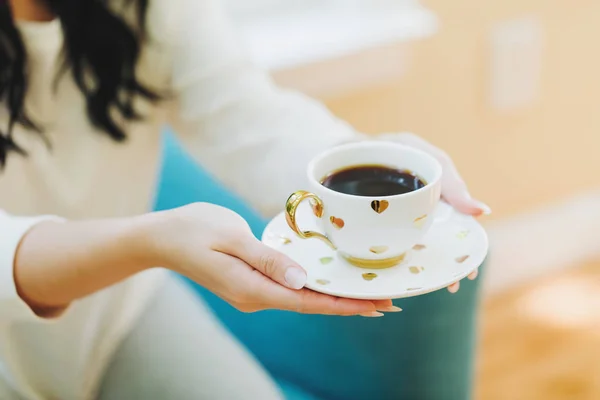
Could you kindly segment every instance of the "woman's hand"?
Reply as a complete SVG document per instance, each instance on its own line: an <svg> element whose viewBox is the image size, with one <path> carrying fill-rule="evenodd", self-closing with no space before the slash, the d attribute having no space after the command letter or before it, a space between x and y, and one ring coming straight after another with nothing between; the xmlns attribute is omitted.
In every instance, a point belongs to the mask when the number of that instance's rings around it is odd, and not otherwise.
<svg viewBox="0 0 600 400"><path fill-rule="evenodd" d="M263 244L254 237L246 221L239 215L225 208L205 203L197 203L180 208L151 215L151 241L155 256L162 265L188 277L217 295L242 312L251 312L268 309L279 309L311 314L382 316L378 311L401 311L390 300L370 301L339 298L304 289L307 277L305 271L297 264L286 256Z"/></svg>
<svg viewBox="0 0 600 400"><path fill-rule="evenodd" d="M469 215L476 216L487 215L491 213L491 209L485 204L471 197L466 185L448 154L420 137L410 133L401 133L399 134L385 134L380 136L381 139L388 140L403 144L426 152L435 157L441 164L443 168L442 191L442 197L446 201L458 211Z"/></svg>
<svg viewBox="0 0 600 400"><path fill-rule="evenodd" d="M383 134L378 137L379 140L387 140L407 145L426 152L435 157L441 164L443 169L442 188L442 198L460 212L477 217L483 215L489 215L491 211L490 207L480 201L472 198L465 183L451 159L444 151L438 148L416 135L409 133L400 133L396 134ZM460 282L456 282L447 288L452 293L456 293L460 287ZM468 276L468 279L473 280L478 276L478 270L476 270Z"/></svg>

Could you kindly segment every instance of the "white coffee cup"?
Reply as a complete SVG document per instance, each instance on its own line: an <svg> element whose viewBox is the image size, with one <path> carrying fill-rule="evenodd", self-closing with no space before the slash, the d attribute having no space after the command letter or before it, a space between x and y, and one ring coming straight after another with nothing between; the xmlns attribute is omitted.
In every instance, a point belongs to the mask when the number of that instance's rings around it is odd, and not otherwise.
<svg viewBox="0 0 600 400"><path fill-rule="evenodd" d="M286 218L289 226L298 236L305 239L316 238L323 240L353 265L364 268L387 268L400 263L411 248L420 241L433 222L433 212L440 198L441 188L442 168L439 162L427 153L399 144L388 142L368 141L337 146L319 155L308 164L309 191L297 191L288 198L286 205ZM352 195L338 192L324 186L321 182L332 173L349 168L369 165L375 165L408 171L425 181L425 187L403 194L376 197ZM296 219L296 211L301 202L306 199L310 199L314 216L322 232L303 231Z"/></svg>

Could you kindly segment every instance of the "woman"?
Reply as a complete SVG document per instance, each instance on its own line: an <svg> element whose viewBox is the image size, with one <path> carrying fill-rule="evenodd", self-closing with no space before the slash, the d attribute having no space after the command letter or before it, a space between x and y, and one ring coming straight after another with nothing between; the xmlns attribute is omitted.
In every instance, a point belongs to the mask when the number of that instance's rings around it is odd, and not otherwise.
<svg viewBox="0 0 600 400"><path fill-rule="evenodd" d="M246 313L271 308L307 313L380 316L380 311L399 311L391 302L337 299L302 289L307 277L302 267L256 240L243 219L231 211L209 204L195 204L166 212L149 213L159 157L159 134L164 123L171 124L197 160L266 215L279 211L289 193L304 184L304 165L317 153L336 144L365 138L331 116L324 107L299 95L277 89L265 73L254 68L243 55L216 0L14 0L0 2L0 89L4 102L0 119L0 252L0 399L188 399L197 398L222 399L255 398L269 400L280 396L274 384L187 289L164 271L168 269L188 276ZM445 164L444 197L460 211L477 216L486 211L485 205L471 199L454 167L444 153L412 135L394 134L380 137L419 147L439 158ZM138 346L143 357L130 359L115 357L125 346ZM123 363L132 375L112 378L106 366L122 371Z"/></svg>

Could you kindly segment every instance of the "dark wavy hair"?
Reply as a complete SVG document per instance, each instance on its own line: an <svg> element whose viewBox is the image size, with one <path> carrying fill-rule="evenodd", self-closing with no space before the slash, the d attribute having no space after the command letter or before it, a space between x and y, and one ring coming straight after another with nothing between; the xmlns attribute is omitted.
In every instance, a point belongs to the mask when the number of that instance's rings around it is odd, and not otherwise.
<svg viewBox="0 0 600 400"><path fill-rule="evenodd" d="M134 109L133 101L136 95L151 101L158 101L160 96L140 82L136 75L136 65L140 56L142 40L146 40L146 14L149 0L122 0L122 7L134 7L137 17L133 25L109 9L108 0L42 0L60 20L65 37L63 66L56 77L56 82L66 73L70 73L86 99L88 116L93 125L116 141L125 141L126 135L113 116L115 110L126 120L138 120L143 117ZM44 138L43 129L28 116L24 108L28 82L27 75L27 56L23 41L14 23L8 0L0 0L0 99L5 102L9 113L8 125L0 128L0 168L6 164L7 157L11 152L27 154L13 139L13 126L18 123Z"/></svg>

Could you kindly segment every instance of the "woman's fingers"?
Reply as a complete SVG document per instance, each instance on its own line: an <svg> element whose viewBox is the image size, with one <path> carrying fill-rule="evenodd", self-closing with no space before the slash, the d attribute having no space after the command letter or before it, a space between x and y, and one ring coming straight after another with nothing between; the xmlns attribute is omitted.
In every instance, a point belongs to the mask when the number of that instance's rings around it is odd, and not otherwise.
<svg viewBox="0 0 600 400"><path fill-rule="evenodd" d="M377 311L386 312L398 312L402 311L402 309L398 307L393 305L392 300L373 300L373 302L377 310Z"/></svg>
<svg viewBox="0 0 600 400"><path fill-rule="evenodd" d="M455 293L460 289L460 281L454 283L447 287L449 292L454 294ZM471 273L469 274L467 278L470 280L474 280L477 278L478 274L478 268Z"/></svg>
<svg viewBox="0 0 600 400"><path fill-rule="evenodd" d="M397 312L402 310L392 305L392 300L358 300L335 297L323 294L306 289L302 289L306 282L307 278L306 272L295 262L283 254L265 245L253 237L248 237L238 241L236 246L228 251L229 255L223 254L223 261L234 264L231 275L240 280L238 287L242 286L235 301L241 309L247 303L249 311L260 305L266 308L280 309L309 314L350 315L379 316L380 312Z"/></svg>
<svg viewBox="0 0 600 400"><path fill-rule="evenodd" d="M305 289L294 291L281 287L272 287L262 292L264 304L270 304L272 308L279 308L306 314L347 315L370 314L377 311L377 307L373 301L363 300L358 300L335 297Z"/></svg>
<svg viewBox="0 0 600 400"><path fill-rule="evenodd" d="M278 309L308 314L345 315L355 315L376 312L378 308L387 309L392 305L390 300L376 301L347 299L335 297L319 293L306 289L295 290L284 286L268 277L261 272L253 268L240 259L233 257L226 257L229 259L223 261L229 264L227 280L236 279L235 284L229 284L230 288L228 291L231 295L236 307L244 311L258 311L250 305L262 305L262 309Z"/></svg>
<svg viewBox="0 0 600 400"><path fill-rule="evenodd" d="M331 296L307 289L291 293L287 301L288 306L287 310L307 314L346 315L344 316L359 315L367 317L375 317L382 316L381 312L398 312L403 310L393 305L391 300L360 300L343 298ZM279 302L273 298L270 303L271 307Z"/></svg>
<svg viewBox="0 0 600 400"><path fill-rule="evenodd" d="M475 280L477 278L478 274L478 269L476 269L476 270L472 272L472 273L468 275L468 279L471 280Z"/></svg>
<svg viewBox="0 0 600 400"><path fill-rule="evenodd" d="M240 241L230 254L244 261L249 265L274 281L291 289L299 290L306 285L307 275L302 267L285 255L269 247L250 235Z"/></svg>
<svg viewBox="0 0 600 400"><path fill-rule="evenodd" d="M460 288L460 281L454 283L449 286L448 287L448 291L453 294L457 292Z"/></svg>
<svg viewBox="0 0 600 400"><path fill-rule="evenodd" d="M442 180L442 197L451 205L460 212L466 214L476 216L485 215L489 215L491 211L490 207L483 203L472 198L452 162L448 159L445 163L442 163L444 170L444 174Z"/></svg>
<svg viewBox="0 0 600 400"><path fill-rule="evenodd" d="M409 133L395 134L396 141L421 150L435 157L441 164L443 168L442 189L442 195L445 200L460 212L470 215L478 216L484 214L490 214L491 210L488 206L481 202L472 198L469 193L467 187L450 157L444 152L418 136Z"/></svg>

